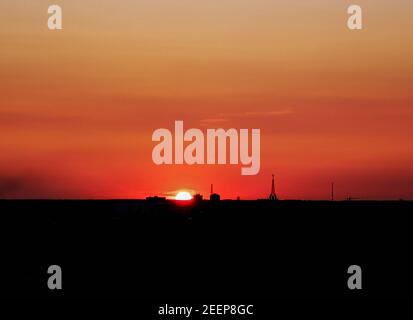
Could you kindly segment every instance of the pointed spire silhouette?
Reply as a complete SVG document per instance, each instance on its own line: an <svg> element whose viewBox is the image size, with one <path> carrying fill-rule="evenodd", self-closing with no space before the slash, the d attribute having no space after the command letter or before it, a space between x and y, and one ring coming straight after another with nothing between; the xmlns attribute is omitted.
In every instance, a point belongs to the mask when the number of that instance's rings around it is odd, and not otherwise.
<svg viewBox="0 0 413 320"><path fill-rule="evenodd" d="M271 192L269 196L269 200L278 200L278 199L275 192L275 176L273 173L272 178L272 183Z"/></svg>

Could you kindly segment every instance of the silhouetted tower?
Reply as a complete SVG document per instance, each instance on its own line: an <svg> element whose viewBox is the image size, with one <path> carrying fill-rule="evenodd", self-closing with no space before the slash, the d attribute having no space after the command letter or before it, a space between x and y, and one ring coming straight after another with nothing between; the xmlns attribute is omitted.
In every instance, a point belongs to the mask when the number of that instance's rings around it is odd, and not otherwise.
<svg viewBox="0 0 413 320"><path fill-rule="evenodd" d="M213 184L211 184L211 189L210 200L213 201L220 201L220 195L213 192Z"/></svg>
<svg viewBox="0 0 413 320"><path fill-rule="evenodd" d="M269 200L278 200L275 192L275 177L273 173L272 178L272 183L271 192L269 196Z"/></svg>
<svg viewBox="0 0 413 320"><path fill-rule="evenodd" d="M331 185L331 201L334 201L334 181Z"/></svg>

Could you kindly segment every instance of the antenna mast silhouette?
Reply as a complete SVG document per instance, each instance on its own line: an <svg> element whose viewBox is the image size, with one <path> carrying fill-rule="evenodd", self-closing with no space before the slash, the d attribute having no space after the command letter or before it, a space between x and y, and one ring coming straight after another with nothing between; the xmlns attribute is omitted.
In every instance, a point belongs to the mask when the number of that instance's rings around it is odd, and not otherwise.
<svg viewBox="0 0 413 320"><path fill-rule="evenodd" d="M220 195L213 192L213 184L211 184L211 189L210 200L215 202L220 201Z"/></svg>
<svg viewBox="0 0 413 320"><path fill-rule="evenodd" d="M269 196L269 200L278 200L275 192L275 177L273 173L272 178L272 183L271 192Z"/></svg>
<svg viewBox="0 0 413 320"><path fill-rule="evenodd" d="M334 182L332 182L331 187L331 201L334 201Z"/></svg>

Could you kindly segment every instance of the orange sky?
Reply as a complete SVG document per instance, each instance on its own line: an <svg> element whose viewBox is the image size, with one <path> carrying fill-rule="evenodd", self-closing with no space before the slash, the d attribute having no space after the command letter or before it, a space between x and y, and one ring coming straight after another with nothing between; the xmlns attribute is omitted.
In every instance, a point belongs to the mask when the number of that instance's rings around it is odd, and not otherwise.
<svg viewBox="0 0 413 320"><path fill-rule="evenodd" d="M1 0L0 9L0 198L139 198L154 194L167 194L185 188L208 195L210 182L224 198L255 198L268 196L272 172L277 176L277 192L281 198L323 199L329 197L330 181L335 181L337 198L350 196L368 199L413 198L413 89L413 2L401 0L366 0L360 1L302 0L212 0L208 1L186 0L101 0L39 1ZM175 120L184 120L186 128L261 128L261 170L258 176L240 176L240 166L157 166L152 163L152 131L163 126L172 130ZM355 3L362 5L364 12L364 30L351 32L346 26L346 6ZM47 6L59 3L63 9L63 31L47 30Z"/></svg>

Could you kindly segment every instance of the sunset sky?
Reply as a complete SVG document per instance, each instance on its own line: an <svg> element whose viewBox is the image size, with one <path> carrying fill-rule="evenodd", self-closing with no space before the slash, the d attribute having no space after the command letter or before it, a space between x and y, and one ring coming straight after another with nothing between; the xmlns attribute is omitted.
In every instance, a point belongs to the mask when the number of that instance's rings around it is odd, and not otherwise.
<svg viewBox="0 0 413 320"><path fill-rule="evenodd" d="M404 0L207 0L38 0L34 1L2 0L0 4L0 198L141 198L151 195L169 195L183 189L208 195L211 182L223 198L254 199L268 197L270 190L272 173L276 174L276 191L281 199L327 199L330 195L330 182L335 181L337 198L353 197L367 199L413 199L413 2ZM152 161L152 132L160 127L173 130L174 120L184 120L185 128L261 128L261 172L255 176L241 176L240 166L190 166L186 165L156 166ZM358 3L364 10L364 30L351 32L347 27L347 6ZM63 31L47 30L47 7L57 3L63 8Z"/></svg>

